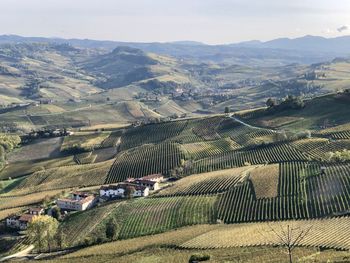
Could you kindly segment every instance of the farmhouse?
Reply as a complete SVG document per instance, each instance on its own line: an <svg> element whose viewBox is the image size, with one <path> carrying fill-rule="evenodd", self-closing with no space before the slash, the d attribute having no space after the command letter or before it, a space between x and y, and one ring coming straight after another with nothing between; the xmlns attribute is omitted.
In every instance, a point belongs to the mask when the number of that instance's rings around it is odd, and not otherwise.
<svg viewBox="0 0 350 263"><path fill-rule="evenodd" d="M102 197L104 200L107 196L108 199L118 198L124 198L125 196L126 189L129 187L133 187L135 190L134 194L133 192L133 197L144 197L149 195L149 188L135 184L129 183L130 182L126 182L115 185L103 186L100 189L100 198Z"/></svg>
<svg viewBox="0 0 350 263"><path fill-rule="evenodd" d="M78 192L73 192L71 198L61 199L57 199L56 202L57 206L61 209L64 210L83 211L88 209L94 206L97 200L95 196L86 193Z"/></svg>
<svg viewBox="0 0 350 263"><path fill-rule="evenodd" d="M28 225L36 215L37 216L44 214L44 209L39 207L32 207L34 208L29 208L28 212L24 214L20 215L15 215L11 216L6 219L6 223L7 227L23 230L27 229Z"/></svg>
<svg viewBox="0 0 350 263"><path fill-rule="evenodd" d="M10 228L14 228L19 229L19 220L20 216L18 215L13 215L9 217L6 220L6 226Z"/></svg>
<svg viewBox="0 0 350 263"><path fill-rule="evenodd" d="M137 179L136 181L135 179L135 183L140 186L147 187L151 190L155 191L156 190L160 189L159 184L158 182L150 180L141 179Z"/></svg>

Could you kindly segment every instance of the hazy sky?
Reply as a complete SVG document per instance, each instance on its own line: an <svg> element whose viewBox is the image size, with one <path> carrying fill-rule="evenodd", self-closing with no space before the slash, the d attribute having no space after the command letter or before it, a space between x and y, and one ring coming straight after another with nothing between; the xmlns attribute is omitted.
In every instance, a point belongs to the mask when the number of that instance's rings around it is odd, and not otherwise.
<svg viewBox="0 0 350 263"><path fill-rule="evenodd" d="M267 40L279 37L296 37L309 34L332 37L350 34L350 0L0 0L0 34L15 34L27 36L42 36L72 38L82 38L145 42L161 41L192 40L213 44L220 43L229 43L255 39Z"/></svg>

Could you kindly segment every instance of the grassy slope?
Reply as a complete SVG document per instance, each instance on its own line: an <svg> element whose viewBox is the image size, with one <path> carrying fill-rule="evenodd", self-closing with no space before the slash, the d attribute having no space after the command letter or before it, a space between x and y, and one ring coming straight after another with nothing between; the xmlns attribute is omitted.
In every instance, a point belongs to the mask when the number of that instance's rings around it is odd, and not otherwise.
<svg viewBox="0 0 350 263"><path fill-rule="evenodd" d="M341 94L336 95L332 94L330 95L322 96L311 100L307 102L305 108L298 110L289 110L283 111L264 117L248 120L261 126L283 129L297 130L314 129L318 130L325 122L333 126L341 125L349 122L350 111L349 102L349 95Z"/></svg>

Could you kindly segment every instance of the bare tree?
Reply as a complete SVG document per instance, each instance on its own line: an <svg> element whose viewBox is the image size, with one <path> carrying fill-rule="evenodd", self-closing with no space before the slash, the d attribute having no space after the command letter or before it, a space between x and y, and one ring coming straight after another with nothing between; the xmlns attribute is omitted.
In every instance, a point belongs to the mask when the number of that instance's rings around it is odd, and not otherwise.
<svg viewBox="0 0 350 263"><path fill-rule="evenodd" d="M288 224L286 230L281 224L280 227L280 231L277 230L269 224L268 225L270 231L268 232L272 232L278 240L279 244L281 245L287 249L287 253L289 258L289 263L293 263L293 258L292 254L294 249L299 246L304 239L308 234L312 227L313 226L310 226L304 229L299 228L301 227L293 228ZM265 237L264 238L272 240L271 239L272 238L267 237L262 233L260 231L260 234ZM273 243L272 241L270 242Z"/></svg>

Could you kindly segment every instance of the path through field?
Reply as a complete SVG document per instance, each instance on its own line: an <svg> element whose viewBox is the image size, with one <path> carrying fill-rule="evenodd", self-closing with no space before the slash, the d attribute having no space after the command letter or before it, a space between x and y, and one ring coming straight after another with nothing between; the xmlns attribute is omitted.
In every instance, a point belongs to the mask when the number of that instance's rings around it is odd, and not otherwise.
<svg viewBox="0 0 350 263"><path fill-rule="evenodd" d="M250 128L255 129L270 131L274 133L277 133L278 131L271 129L264 128L251 125L237 118L232 115L229 117L231 118L235 121Z"/></svg>
<svg viewBox="0 0 350 263"><path fill-rule="evenodd" d="M31 245L29 246L25 249L21 251L11 255L1 258L0 257L0 262L2 262L6 261L10 259L17 258L21 258L26 257L29 253L30 252L35 248L33 247L35 246Z"/></svg>

